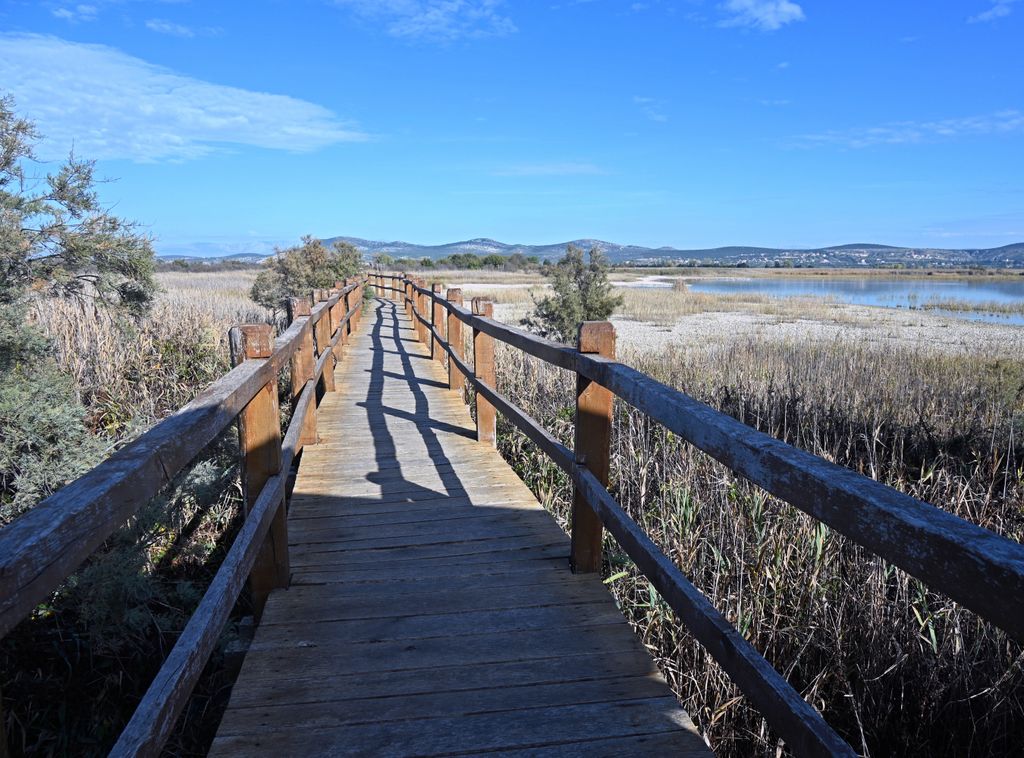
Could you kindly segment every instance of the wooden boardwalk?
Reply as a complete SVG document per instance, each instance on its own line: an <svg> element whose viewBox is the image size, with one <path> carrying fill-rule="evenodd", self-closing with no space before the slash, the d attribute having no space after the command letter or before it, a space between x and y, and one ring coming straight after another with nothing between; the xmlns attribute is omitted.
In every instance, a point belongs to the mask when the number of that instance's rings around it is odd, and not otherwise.
<svg viewBox="0 0 1024 758"><path fill-rule="evenodd" d="M447 376L417 340L401 305L379 299L368 311L336 371L337 392L327 395L318 410L321 443L304 450L288 519L292 587L272 592L211 751L211 755L423 755L468 754L593 755L708 754L705 746L596 575L573 575L568 569L569 540L495 450L476 441L474 425L463 402L447 389Z"/></svg>

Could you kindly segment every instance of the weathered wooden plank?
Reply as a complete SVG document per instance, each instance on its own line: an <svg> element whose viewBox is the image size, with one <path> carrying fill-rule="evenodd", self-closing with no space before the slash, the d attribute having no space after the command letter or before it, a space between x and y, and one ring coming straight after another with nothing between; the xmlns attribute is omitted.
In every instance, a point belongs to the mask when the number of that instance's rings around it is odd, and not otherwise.
<svg viewBox="0 0 1024 758"><path fill-rule="evenodd" d="M412 586L415 582L487 575L499 572L503 575L512 575L529 572L537 574L554 571L563 572L568 569L568 549L561 543L553 547L528 549L519 551L517 560L507 559L498 564L457 560L437 560L415 564L390 566L386 578L373 566L339 564L331 566L317 565L295 568L293 574L293 584L336 583L378 583L392 581L403 581Z"/></svg>
<svg viewBox="0 0 1024 758"><path fill-rule="evenodd" d="M534 549L553 548L564 551L568 560L568 543L562 540L545 543L538 540L537 536L531 534L526 536L483 539L399 548L383 548L359 550L348 549L342 550L311 546L294 554L292 558L292 567L327 566L343 562L353 566L366 563L453 560L473 561L484 560L487 552L502 553L501 560L516 560L521 551L529 551Z"/></svg>
<svg viewBox="0 0 1024 758"><path fill-rule="evenodd" d="M391 671L386 677L373 672L341 674L324 679L297 675L287 681L277 682L261 681L242 689L236 688L232 696L231 707L255 707L265 703L308 703L469 691L505 686L509 687L630 676L658 677L659 673L649 655L642 650L634 649L611 656L587 652L559 657L555 666L551 659L519 660L500 663L470 664L460 663L423 670Z"/></svg>
<svg viewBox="0 0 1024 758"><path fill-rule="evenodd" d="M665 683L658 677L631 676L599 679L581 683L577 681L533 684L445 693L429 693L401 696L348 699L334 703L326 700L318 701L315 708L310 708L308 703L276 703L236 710L218 732L221 736L239 735L278 730L283 723L294 729L327 728L349 724L380 723L418 719L447 718L506 710L510 701L528 703L538 708L664 697Z"/></svg>
<svg viewBox="0 0 1024 758"><path fill-rule="evenodd" d="M296 619L296 613L301 612L304 622L336 621L347 619L390 618L399 610L405 615L445 613L549 606L576 602L604 602L615 608L608 593L600 584L583 583L545 582L542 591L536 586L524 585L489 586L485 583L476 588L462 586L451 589L441 584L429 593L388 593L383 587L379 593L340 595L329 588L318 586L302 586L281 594L267 623L287 623Z"/></svg>
<svg viewBox="0 0 1024 758"><path fill-rule="evenodd" d="M262 732L251 735L234 735L216 738L210 755L226 755L236 751L246 754L309 754L394 756L399 755L426 755L453 752L476 752L518 747L523 748L601 737L619 737L676 729L692 741L692 749L707 754L699 738L689 733L690 722L671 696L652 698L532 709L526 719L505 713L465 714L458 717L349 725L342 728L305 729L294 733Z"/></svg>
<svg viewBox="0 0 1024 758"><path fill-rule="evenodd" d="M333 639L373 639L379 642L418 640L443 637L451 638L468 631L500 635L522 631L561 629L568 633L576 626L583 627L622 623L621 614L615 606L603 598L595 601L508 608L503 607L445 613L383 616L355 619L319 620L314 624L276 625L260 635L260 644L267 649L298 639L305 645L322 645Z"/></svg>

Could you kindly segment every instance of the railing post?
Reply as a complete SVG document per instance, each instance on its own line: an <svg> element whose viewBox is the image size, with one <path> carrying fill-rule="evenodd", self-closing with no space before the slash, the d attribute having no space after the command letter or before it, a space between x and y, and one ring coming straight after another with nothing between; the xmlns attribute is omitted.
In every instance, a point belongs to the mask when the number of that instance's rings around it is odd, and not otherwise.
<svg viewBox="0 0 1024 758"><path fill-rule="evenodd" d="M276 374L259 391L239 414L238 423L245 513L254 505L267 481L281 472L281 434ZM277 508L266 539L261 548L249 577L254 613L257 620L261 617L267 597L272 589L288 587L290 575L286 514L283 497ZM233 364L237 365L248 359L269 359L273 351L273 335L271 327L265 323L231 328L229 335Z"/></svg>
<svg viewBox="0 0 1024 758"><path fill-rule="evenodd" d="M577 403L575 421L575 461L589 470L605 487L608 483L613 396L611 391L577 373ZM571 522L571 565L574 573L587 573L600 572L602 565L602 523L578 490L574 488ZM595 353L610 359L615 358L615 330L611 322L584 322L579 327L577 347L581 353Z"/></svg>
<svg viewBox="0 0 1024 758"><path fill-rule="evenodd" d="M350 293L352 297L350 301L353 307L361 302L363 295L363 285L360 279L356 277L356 288ZM361 317L362 312L360 308L353 314L352 318L349 322L349 336L357 328ZM351 280L346 277L346 284Z"/></svg>
<svg viewBox="0 0 1024 758"><path fill-rule="evenodd" d="M460 360L464 360L464 349L462 333L462 322L450 311L447 320L447 338L451 349ZM464 377L453 360L449 359L448 367L449 381L449 390L458 394L459 398L463 399ZM450 288L447 292L447 299L451 305L462 306L463 302L462 290L458 288Z"/></svg>
<svg viewBox="0 0 1024 758"><path fill-rule="evenodd" d="M329 348L333 331L331 327L330 310L329 308L322 313L315 330L318 357L323 355ZM335 392L334 365L333 356L326 361L321 378L323 390L327 392ZM318 289L315 292L315 298L318 303L326 301L328 297L328 290Z"/></svg>
<svg viewBox="0 0 1024 758"><path fill-rule="evenodd" d="M494 339L480 330L474 328L473 333L474 361L474 373L477 378L492 387L496 387L494 357ZM479 440L496 448L496 412L493 405L477 391L476 399L477 435ZM479 298L472 298L472 310L474 315L491 318L493 314L493 303Z"/></svg>
<svg viewBox="0 0 1024 758"><path fill-rule="evenodd" d="M417 315L422 315L422 306L421 304L422 296L417 288L422 286L422 280L418 279L414 279L412 283L412 289L413 323L415 327L418 341L423 342L423 335L422 326Z"/></svg>
<svg viewBox="0 0 1024 758"><path fill-rule="evenodd" d="M312 325L309 321L311 306L308 298L290 298L289 303L289 321L293 322L300 317L306 317L306 322L299 340L299 345L290 359L290 372L293 409L298 401L307 382L313 375L315 368L315 362ZM299 445L317 444L317 411L315 403L311 403L303 423Z"/></svg>
<svg viewBox="0 0 1024 758"><path fill-rule="evenodd" d="M406 275L403 273L401 277L403 294L403 303L405 307L407 317L412 321L411 304L411 281L406 279Z"/></svg>
<svg viewBox="0 0 1024 758"><path fill-rule="evenodd" d="M342 332L340 340L341 344L347 344L349 341L349 337L352 331L352 317L350 317L346 323L340 328ZM350 297L351 293L347 292L340 297L339 305L342 306L343 313L340 318L344 318L350 309ZM346 277L342 282L339 282L341 289L347 288L350 280Z"/></svg>
<svg viewBox="0 0 1024 758"><path fill-rule="evenodd" d="M442 306L440 302L440 296L442 289L442 284L438 282L434 282L431 289L433 294L431 314L431 322L434 332L440 335L445 333L445 327ZM443 348L437 341L437 337L431 336L431 343L432 357L444 366L445 352Z"/></svg>
<svg viewBox="0 0 1024 758"><path fill-rule="evenodd" d="M345 305L345 297L340 293L348 282L347 278L344 282L335 282L330 294L332 298L337 292L338 298L338 302L331 306L331 329L341 329L341 337L338 343L343 344L348 343L346 331L347 324L342 324L341 320L345 318L345 313L349 312Z"/></svg>

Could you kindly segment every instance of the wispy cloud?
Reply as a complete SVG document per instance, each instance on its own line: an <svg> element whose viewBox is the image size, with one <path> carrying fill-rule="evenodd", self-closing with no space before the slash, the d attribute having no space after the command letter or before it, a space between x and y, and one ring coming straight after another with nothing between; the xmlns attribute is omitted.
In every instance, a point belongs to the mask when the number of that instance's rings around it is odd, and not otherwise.
<svg viewBox="0 0 1024 758"><path fill-rule="evenodd" d="M1010 15L1012 11L1012 6L1017 0L993 0L990 8L967 19L969 23L975 23L990 22Z"/></svg>
<svg viewBox="0 0 1024 758"><path fill-rule="evenodd" d="M505 0L332 0L335 5L349 8L362 17L383 22L387 33L396 37L433 41L448 42L461 38L470 38L505 35L518 31L510 17L499 12Z"/></svg>
<svg viewBox="0 0 1024 758"><path fill-rule="evenodd" d="M204 27L196 28L161 19L154 18L146 21L145 25L148 29L157 33L185 38L193 38L199 36L206 37L218 35L222 33L222 29L214 27Z"/></svg>
<svg viewBox="0 0 1024 758"><path fill-rule="evenodd" d="M923 143L976 136L1005 135L1024 133L1024 113L1017 110L1006 110L990 114L930 121L909 121L893 122L875 127L844 130L832 130L817 134L801 135L792 140L794 145L804 147L831 145L857 149L883 145L891 145Z"/></svg>
<svg viewBox="0 0 1024 758"><path fill-rule="evenodd" d="M187 38L191 38L196 36L196 32L190 27L161 19L150 19L145 22L145 26L152 31L163 34Z"/></svg>
<svg viewBox="0 0 1024 758"><path fill-rule="evenodd" d="M98 10L97 6L92 4L76 4L56 8L51 11L52 15L60 19L71 22L88 21L94 20L97 16Z"/></svg>
<svg viewBox="0 0 1024 758"><path fill-rule="evenodd" d="M719 6L730 16L721 22L721 26L742 26L754 28L766 31L774 31L789 23L803 20L805 16L801 6L789 0L727 0Z"/></svg>
<svg viewBox="0 0 1024 758"><path fill-rule="evenodd" d="M535 163L511 165L494 170L492 174L496 176L515 177L537 177L602 175L606 173L604 170L592 163L582 162L547 162L545 163Z"/></svg>
<svg viewBox="0 0 1024 758"><path fill-rule="evenodd" d="M649 120L660 123L666 122L669 120L663 109L665 102L656 98L641 96L634 96L633 101L640 109L644 116Z"/></svg>
<svg viewBox="0 0 1024 758"><path fill-rule="evenodd" d="M179 74L105 46L74 43L51 36L0 34L0 82L15 98L20 111L37 122L40 131L47 138L39 150L42 158L60 158L73 146L84 157L100 159L130 159L138 162L194 159L236 144L299 152L309 152L336 143L368 138L321 105L282 95L275 95L215 84Z"/></svg>

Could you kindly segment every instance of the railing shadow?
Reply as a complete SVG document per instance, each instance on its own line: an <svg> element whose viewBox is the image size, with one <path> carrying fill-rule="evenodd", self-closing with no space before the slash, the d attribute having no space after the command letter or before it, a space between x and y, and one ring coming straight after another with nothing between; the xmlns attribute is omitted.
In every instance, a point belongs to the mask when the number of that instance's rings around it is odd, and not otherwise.
<svg viewBox="0 0 1024 758"><path fill-rule="evenodd" d="M451 434L472 438L473 434L469 430L430 418L430 402L422 386L444 386L439 382L417 376L413 363L414 359L428 357L410 352L404 343L410 341L401 336L402 328L395 302L378 300L373 312L375 318L371 333L373 359L370 370L370 379L365 400L357 404L366 410L373 441L378 471L367 474L367 480L380 485L382 500L397 495L409 497L420 490L435 492L427 488L408 489L411 483L403 476L396 477L392 474L402 472L402 464L398 459L395 442L387 423L389 417L413 422L443 487L436 495L466 496L466 491L457 475L438 435ZM385 384L388 378L403 382L414 398L414 411L410 411L386 405L383 399ZM388 354L399 355L402 366L402 373L385 370L385 359Z"/></svg>

